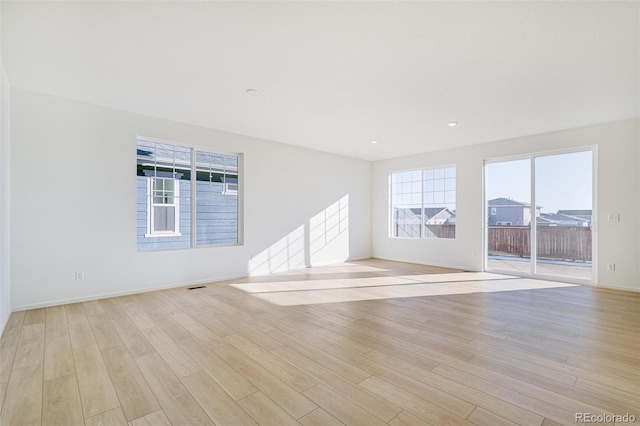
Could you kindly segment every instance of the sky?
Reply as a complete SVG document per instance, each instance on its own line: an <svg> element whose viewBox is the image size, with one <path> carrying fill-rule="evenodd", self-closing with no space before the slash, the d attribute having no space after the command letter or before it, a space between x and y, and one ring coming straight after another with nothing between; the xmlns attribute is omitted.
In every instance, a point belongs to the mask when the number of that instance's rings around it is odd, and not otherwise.
<svg viewBox="0 0 640 426"><path fill-rule="evenodd" d="M547 213L570 209L592 209L592 151L538 157L535 159L536 175L536 204L542 207L542 212ZM531 199L531 159L486 164L486 191L488 200L503 197L530 203Z"/></svg>

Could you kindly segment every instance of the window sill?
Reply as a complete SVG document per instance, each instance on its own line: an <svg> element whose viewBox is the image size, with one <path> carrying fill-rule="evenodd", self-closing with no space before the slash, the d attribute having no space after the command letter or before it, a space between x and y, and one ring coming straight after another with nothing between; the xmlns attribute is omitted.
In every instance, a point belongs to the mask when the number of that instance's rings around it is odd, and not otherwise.
<svg viewBox="0 0 640 426"><path fill-rule="evenodd" d="M145 233L145 238L149 238L166 237L174 237L183 235L179 232L175 233Z"/></svg>

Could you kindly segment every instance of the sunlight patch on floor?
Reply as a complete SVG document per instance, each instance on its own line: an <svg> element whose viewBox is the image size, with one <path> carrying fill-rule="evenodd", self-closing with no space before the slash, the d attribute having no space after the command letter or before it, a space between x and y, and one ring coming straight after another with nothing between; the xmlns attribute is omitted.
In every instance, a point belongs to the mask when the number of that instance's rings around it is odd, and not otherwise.
<svg viewBox="0 0 640 426"><path fill-rule="evenodd" d="M576 285L549 281L510 277L503 275L483 273L466 273L436 274L420 276L420 282L416 282L416 276L383 277L327 280L277 282L238 284L232 284L232 286L270 303L280 306L302 305L370 300L396 298L448 295L487 292L495 292L568 287ZM428 282L423 278L429 278Z"/></svg>

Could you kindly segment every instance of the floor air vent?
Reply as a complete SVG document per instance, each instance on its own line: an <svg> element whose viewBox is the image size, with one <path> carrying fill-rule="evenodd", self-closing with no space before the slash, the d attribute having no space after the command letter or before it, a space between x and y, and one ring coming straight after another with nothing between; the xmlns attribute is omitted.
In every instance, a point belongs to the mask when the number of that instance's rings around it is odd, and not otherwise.
<svg viewBox="0 0 640 426"><path fill-rule="evenodd" d="M205 285L202 285L198 286L188 287L187 290L193 290L197 289L206 288L206 286Z"/></svg>

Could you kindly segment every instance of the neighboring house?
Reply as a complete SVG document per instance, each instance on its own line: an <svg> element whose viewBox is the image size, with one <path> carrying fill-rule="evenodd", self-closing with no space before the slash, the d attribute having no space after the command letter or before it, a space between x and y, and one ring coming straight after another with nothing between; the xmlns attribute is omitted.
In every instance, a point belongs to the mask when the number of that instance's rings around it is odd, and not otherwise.
<svg viewBox="0 0 640 426"><path fill-rule="evenodd" d="M207 158L205 164L200 157L196 162L195 194L192 194L191 171L190 167L191 157L189 150L169 145L142 147L139 141L137 152L137 246L139 251L186 248L191 246L192 231L191 196L196 197L195 232L197 245L236 243L238 239L237 166L237 159L233 156L221 154L196 154Z"/></svg>
<svg viewBox="0 0 640 426"><path fill-rule="evenodd" d="M394 235L398 237L411 238L419 238L421 233L421 217L420 208L395 208L395 230Z"/></svg>
<svg viewBox="0 0 640 426"><path fill-rule="evenodd" d="M433 208L425 208L424 211L425 221L425 225L450 225L455 224L455 213L447 208L441 207L437 207ZM419 215L419 208L418 213Z"/></svg>
<svg viewBox="0 0 640 426"><path fill-rule="evenodd" d="M421 208L395 208L396 233L398 237L409 237L414 238L420 236L420 226L422 219L421 217L422 213ZM433 208L424 208L424 225L455 225L455 212L443 207L437 207Z"/></svg>
<svg viewBox="0 0 640 426"><path fill-rule="evenodd" d="M592 215L593 213L591 209L587 209L583 210L558 210L557 214L562 214L571 216L586 220L588 221L588 225L586 226L591 226L592 220Z"/></svg>
<svg viewBox="0 0 640 426"><path fill-rule="evenodd" d="M488 201L488 209L487 214L489 226L528 226L531 222L531 204L501 197L494 199ZM535 213L536 218L541 215L541 206L536 206Z"/></svg>
<svg viewBox="0 0 640 426"><path fill-rule="evenodd" d="M536 222L538 226L559 226L582 227L586 227L590 226L590 220L566 214L556 213L542 213L540 217L538 217Z"/></svg>
<svg viewBox="0 0 640 426"><path fill-rule="evenodd" d="M455 212L448 209L444 207L432 207L424 209L424 225L455 225ZM421 212L421 208L410 208L408 209L414 217L420 218ZM416 223L420 223L419 218Z"/></svg>

